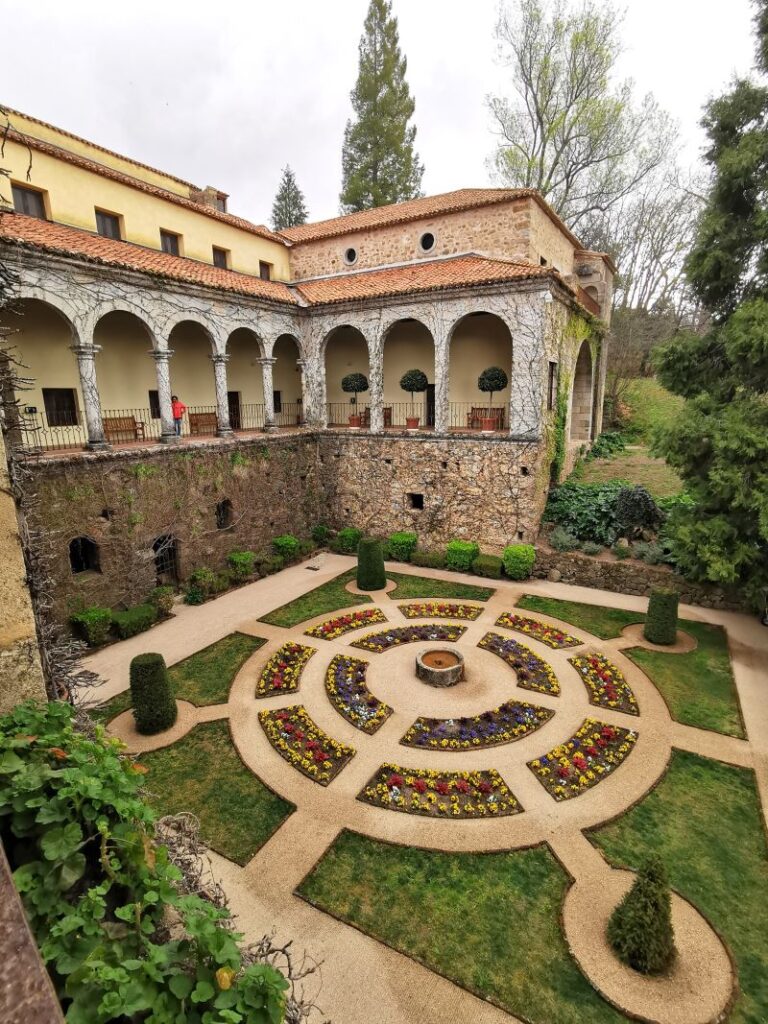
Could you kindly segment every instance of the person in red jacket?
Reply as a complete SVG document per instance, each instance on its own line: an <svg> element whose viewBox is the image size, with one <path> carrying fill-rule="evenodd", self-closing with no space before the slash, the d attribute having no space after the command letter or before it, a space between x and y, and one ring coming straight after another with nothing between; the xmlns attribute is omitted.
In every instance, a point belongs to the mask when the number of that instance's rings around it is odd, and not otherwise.
<svg viewBox="0 0 768 1024"><path fill-rule="evenodd" d="M174 421L176 435L179 436L182 434L182 428L184 413L186 412L187 408L176 395L172 395L172 413Z"/></svg>

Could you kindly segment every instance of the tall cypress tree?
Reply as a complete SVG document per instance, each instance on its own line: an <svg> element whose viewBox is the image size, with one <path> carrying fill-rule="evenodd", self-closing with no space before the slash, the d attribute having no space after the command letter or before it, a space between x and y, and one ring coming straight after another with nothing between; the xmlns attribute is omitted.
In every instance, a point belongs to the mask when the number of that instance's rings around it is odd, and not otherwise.
<svg viewBox="0 0 768 1024"><path fill-rule="evenodd" d="M274 230L278 231L306 223L308 214L303 193L297 184L295 174L287 164L283 170L279 187L272 208L272 222Z"/></svg>
<svg viewBox="0 0 768 1024"><path fill-rule="evenodd" d="M400 50L396 17L392 16L390 0L371 0L359 46L359 70L357 82L351 96L355 117L346 124L343 151L343 179L340 201L343 212L348 213L414 198L420 196L423 167L414 151L416 127L408 124L416 108L405 79L407 62Z"/></svg>
<svg viewBox="0 0 768 1024"><path fill-rule="evenodd" d="M680 336L660 353L657 366L662 383L688 400L674 423L665 429L657 447L682 477L694 505L677 510L670 525L676 559L689 576L737 586L761 608L768 585L768 205L768 0L760 0L756 19L758 80L737 80L729 93L709 103L703 122L710 143L705 156L712 169L712 184L686 268L693 287L712 314L712 328L705 336Z"/></svg>

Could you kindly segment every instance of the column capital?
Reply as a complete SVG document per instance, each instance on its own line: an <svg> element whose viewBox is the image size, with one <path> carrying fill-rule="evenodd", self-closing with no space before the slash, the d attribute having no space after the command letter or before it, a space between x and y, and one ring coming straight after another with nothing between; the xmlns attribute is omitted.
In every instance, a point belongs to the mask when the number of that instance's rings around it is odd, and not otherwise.
<svg viewBox="0 0 768 1024"><path fill-rule="evenodd" d="M297 367L302 370L306 367L307 363L307 361L303 358L297 358L296 363Z"/></svg>
<svg viewBox="0 0 768 1024"><path fill-rule="evenodd" d="M102 347L95 344L76 343L70 346L71 351L78 357L93 357L101 351Z"/></svg>
<svg viewBox="0 0 768 1024"><path fill-rule="evenodd" d="M149 352L156 362L160 363L169 361L174 354L174 350L166 349L153 349Z"/></svg>
<svg viewBox="0 0 768 1024"><path fill-rule="evenodd" d="M263 357L257 357L255 361L258 364L262 366L271 366L275 364L278 358L271 356L265 356Z"/></svg>
<svg viewBox="0 0 768 1024"><path fill-rule="evenodd" d="M219 353L217 352L210 355L210 358L215 365L225 365L229 360L231 356L227 353Z"/></svg>

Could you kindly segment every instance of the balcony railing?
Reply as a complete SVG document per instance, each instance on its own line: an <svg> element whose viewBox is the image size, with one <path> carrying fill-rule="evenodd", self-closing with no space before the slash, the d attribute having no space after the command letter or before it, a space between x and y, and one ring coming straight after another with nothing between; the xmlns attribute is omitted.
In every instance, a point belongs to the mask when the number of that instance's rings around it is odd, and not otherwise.
<svg viewBox="0 0 768 1024"><path fill-rule="evenodd" d="M348 402L327 403L326 407L327 415L327 422L329 427L346 427L350 425L349 421L351 416L361 416L361 426L370 427L370 404L363 402L352 403Z"/></svg>
<svg viewBox="0 0 768 1024"><path fill-rule="evenodd" d="M65 417L60 415L49 419L45 412L28 412L20 411L18 424L21 447L30 452L61 449L62 450L83 449L87 442L87 431L81 416L78 417L79 422L65 421Z"/></svg>
<svg viewBox="0 0 768 1024"><path fill-rule="evenodd" d="M450 402L449 407L449 429L453 431L478 431L483 430L486 420L492 421L494 431L505 431L508 427L506 406L501 405L491 407L481 403L460 403Z"/></svg>

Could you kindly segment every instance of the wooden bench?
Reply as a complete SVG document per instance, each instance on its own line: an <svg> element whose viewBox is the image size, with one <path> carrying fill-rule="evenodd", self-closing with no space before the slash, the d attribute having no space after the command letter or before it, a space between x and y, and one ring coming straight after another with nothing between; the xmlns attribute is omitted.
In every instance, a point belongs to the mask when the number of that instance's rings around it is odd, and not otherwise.
<svg viewBox="0 0 768 1024"><path fill-rule="evenodd" d="M102 421L106 440L110 443L123 443L136 440L144 441L145 437L143 422L130 415L125 416L107 417Z"/></svg>
<svg viewBox="0 0 768 1024"><path fill-rule="evenodd" d="M207 435L216 434L218 430L218 418L216 413L212 412L200 412L196 413L190 412L188 416L189 421L190 435Z"/></svg>
<svg viewBox="0 0 768 1024"><path fill-rule="evenodd" d="M480 429L482 426L482 421L489 418L494 421L494 425L493 429L499 431L504 429L504 410L501 406L489 409L484 407L473 407L467 417L467 427L470 429Z"/></svg>

